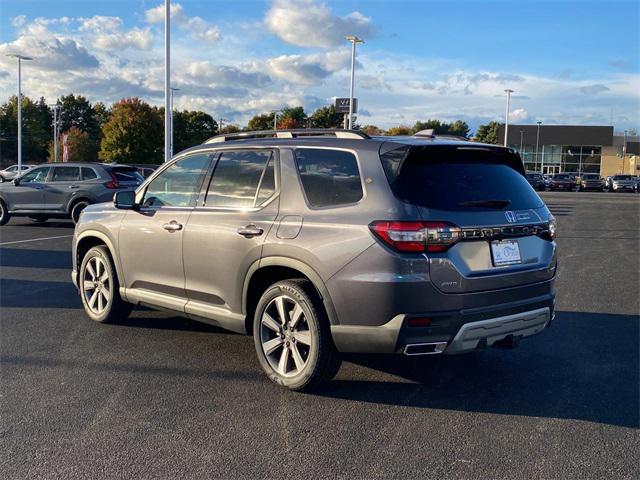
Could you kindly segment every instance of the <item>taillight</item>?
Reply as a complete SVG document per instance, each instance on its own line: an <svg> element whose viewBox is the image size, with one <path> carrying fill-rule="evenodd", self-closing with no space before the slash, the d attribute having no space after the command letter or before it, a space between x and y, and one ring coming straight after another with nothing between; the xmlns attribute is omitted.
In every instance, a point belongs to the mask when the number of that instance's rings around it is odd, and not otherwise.
<svg viewBox="0 0 640 480"><path fill-rule="evenodd" d="M105 187L109 189L118 189L119 187L118 179L117 178L113 173L109 172L110 175L112 179L111 181L105 183Z"/></svg>
<svg viewBox="0 0 640 480"><path fill-rule="evenodd" d="M400 252L444 252L460 239L460 228L448 222L423 222L401 221L375 221L368 226L374 234L388 245Z"/></svg>
<svg viewBox="0 0 640 480"><path fill-rule="evenodd" d="M557 228L556 219L551 214L550 216L548 226L548 230L550 239L553 240L556 238L556 234Z"/></svg>

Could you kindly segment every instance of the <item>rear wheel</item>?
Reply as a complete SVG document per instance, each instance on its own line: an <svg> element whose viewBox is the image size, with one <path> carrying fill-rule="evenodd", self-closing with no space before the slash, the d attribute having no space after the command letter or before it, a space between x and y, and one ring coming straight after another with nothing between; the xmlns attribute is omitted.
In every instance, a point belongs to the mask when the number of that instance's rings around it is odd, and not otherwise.
<svg viewBox="0 0 640 480"><path fill-rule="evenodd" d="M341 365L341 360L332 340L328 322L321 302L310 283L305 280L287 280L276 283L267 289L259 301L254 318L254 342L259 362L269 378L275 383L297 391L309 389L333 378Z"/></svg>
<svg viewBox="0 0 640 480"><path fill-rule="evenodd" d="M81 200L76 203L72 206L70 214L71 214L71 218L74 224L77 224L79 220L81 212L89 205L89 202L85 200Z"/></svg>
<svg viewBox="0 0 640 480"><path fill-rule="evenodd" d="M9 214L5 203L1 200L0 201L0 226L4 225L8 222L10 218L10 214Z"/></svg>
<svg viewBox="0 0 640 480"><path fill-rule="evenodd" d="M134 306L123 301L119 293L119 282L107 248L103 246L97 246L92 248L87 252L82 261L78 279L81 298L85 311L92 320L103 323L108 323L120 319L126 319Z"/></svg>

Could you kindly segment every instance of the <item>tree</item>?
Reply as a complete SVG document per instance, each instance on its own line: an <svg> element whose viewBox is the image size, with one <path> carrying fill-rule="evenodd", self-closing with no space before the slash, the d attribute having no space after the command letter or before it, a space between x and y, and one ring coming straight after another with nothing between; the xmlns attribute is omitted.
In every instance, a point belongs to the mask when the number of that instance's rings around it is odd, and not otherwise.
<svg viewBox="0 0 640 480"><path fill-rule="evenodd" d="M225 124L222 129L219 130L219 134L224 134L237 133L241 131L241 128L234 124Z"/></svg>
<svg viewBox="0 0 640 480"><path fill-rule="evenodd" d="M218 123L209 115L200 111L186 111L174 112L173 117L174 153L202 143L208 138L216 134L218 130Z"/></svg>
<svg viewBox="0 0 640 480"><path fill-rule="evenodd" d="M71 127L68 131L60 135L58 140L59 144L58 160L62 160L62 152L65 133L67 136L68 162L81 162L94 161L95 150L94 152L95 143L88 133L82 131L76 127ZM50 142L49 149L49 160L54 162L54 147L53 142Z"/></svg>
<svg viewBox="0 0 640 480"><path fill-rule="evenodd" d="M411 135L413 132L412 128L408 126L404 125L399 125L401 126L393 127L387 130L386 135L391 136Z"/></svg>
<svg viewBox="0 0 640 480"><path fill-rule="evenodd" d="M86 132L93 143L93 149L86 161L93 161L97 160L98 152L100 146L101 136L101 128L100 119L91 104L84 96L71 94L58 98L57 104L61 106L60 121L60 131L68 131L71 127L75 127L84 132ZM104 117L103 104L100 110L100 115Z"/></svg>
<svg viewBox="0 0 640 480"><path fill-rule="evenodd" d="M365 133L371 136L375 136L382 135L383 131L378 127L374 125L364 125L361 130Z"/></svg>
<svg viewBox="0 0 640 480"><path fill-rule="evenodd" d="M50 138L52 119L51 112L47 105L46 100L42 96L36 103L28 97L22 96L22 118L23 122L22 135L22 162L43 162L47 157L47 149ZM17 161L17 96L11 96L8 101L0 107L0 137L2 137L2 158Z"/></svg>
<svg viewBox="0 0 640 480"><path fill-rule="evenodd" d="M157 109L153 109L145 102L136 97L122 99L113 105L110 118L104 125L102 131L103 135L99 157L102 161L125 163L161 163L163 159L163 121Z"/></svg>
<svg viewBox="0 0 640 480"><path fill-rule="evenodd" d="M111 114L111 110L107 108L103 102L97 102L93 107L94 113L94 117L100 129L102 129L103 125L107 122Z"/></svg>
<svg viewBox="0 0 640 480"><path fill-rule="evenodd" d="M270 113L264 113L266 114L256 115L250 119L248 123L247 130L253 131L264 130L273 130L274 126L274 114Z"/></svg>
<svg viewBox="0 0 640 480"><path fill-rule="evenodd" d="M468 137L470 129L466 122L458 120L451 124L434 119L430 119L425 122L417 121L413 128L413 133L416 133L422 130L428 129L432 129L436 135L449 135L458 136L466 138Z"/></svg>
<svg viewBox="0 0 640 480"><path fill-rule="evenodd" d="M495 144L499 144L498 136L501 123L494 121L492 121L487 124L479 126L477 130L475 135L475 139L480 142Z"/></svg>
<svg viewBox="0 0 640 480"><path fill-rule="evenodd" d="M296 107L288 107L282 110L279 115L277 125L278 129L283 129L304 128L306 125L306 119L307 117L302 106Z"/></svg>
<svg viewBox="0 0 640 480"><path fill-rule="evenodd" d="M342 114L337 113L334 105L319 108L311 115L313 128L341 128L343 124L343 118Z"/></svg>

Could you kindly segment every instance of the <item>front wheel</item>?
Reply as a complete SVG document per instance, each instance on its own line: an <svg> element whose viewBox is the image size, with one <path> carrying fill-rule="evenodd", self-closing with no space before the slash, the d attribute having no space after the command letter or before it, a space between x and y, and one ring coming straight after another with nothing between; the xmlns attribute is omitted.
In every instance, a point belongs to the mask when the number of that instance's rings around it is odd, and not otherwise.
<svg viewBox="0 0 640 480"><path fill-rule="evenodd" d="M309 389L333 378L341 365L341 360L332 340L328 321L321 301L311 284L305 280L286 280L274 284L265 291L256 308L253 326L254 343L259 362L269 378L275 383L297 391Z"/></svg>
<svg viewBox="0 0 640 480"><path fill-rule="evenodd" d="M0 226L5 225L10 219L10 214L9 214L5 203L1 200L0 201Z"/></svg>
<svg viewBox="0 0 640 480"><path fill-rule="evenodd" d="M85 311L90 318L96 322L107 323L127 318L132 309L132 305L124 302L120 296L118 279L108 251L105 246L97 246L92 248L87 252L82 261L78 279L81 298Z"/></svg>

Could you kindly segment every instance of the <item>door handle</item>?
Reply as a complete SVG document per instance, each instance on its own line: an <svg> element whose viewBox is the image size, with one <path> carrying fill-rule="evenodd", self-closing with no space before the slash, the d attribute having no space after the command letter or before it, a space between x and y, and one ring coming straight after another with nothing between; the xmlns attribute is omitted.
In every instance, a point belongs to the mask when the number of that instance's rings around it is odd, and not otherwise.
<svg viewBox="0 0 640 480"><path fill-rule="evenodd" d="M237 233L248 238L254 237L255 236L259 236L263 234L264 230L260 228L253 224L250 224L243 227L238 228Z"/></svg>
<svg viewBox="0 0 640 480"><path fill-rule="evenodd" d="M67 187L70 189L76 189L81 188L77 185L71 185Z"/></svg>
<svg viewBox="0 0 640 480"><path fill-rule="evenodd" d="M163 225L164 229L170 232L180 231L183 227L183 225L178 223L174 220L173 220L168 223Z"/></svg>

